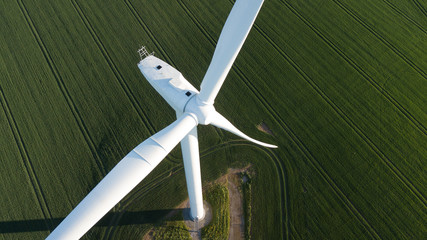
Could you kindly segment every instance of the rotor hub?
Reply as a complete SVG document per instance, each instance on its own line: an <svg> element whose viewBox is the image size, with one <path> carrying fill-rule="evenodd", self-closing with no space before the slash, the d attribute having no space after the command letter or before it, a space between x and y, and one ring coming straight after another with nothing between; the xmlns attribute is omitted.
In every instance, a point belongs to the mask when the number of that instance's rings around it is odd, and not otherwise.
<svg viewBox="0 0 427 240"><path fill-rule="evenodd" d="M198 123L203 125L207 125L211 123L216 111L213 105L214 104L206 104L202 102L199 98L199 94L198 94L194 96L189 100L184 108L184 112L186 112L194 114L197 118Z"/></svg>

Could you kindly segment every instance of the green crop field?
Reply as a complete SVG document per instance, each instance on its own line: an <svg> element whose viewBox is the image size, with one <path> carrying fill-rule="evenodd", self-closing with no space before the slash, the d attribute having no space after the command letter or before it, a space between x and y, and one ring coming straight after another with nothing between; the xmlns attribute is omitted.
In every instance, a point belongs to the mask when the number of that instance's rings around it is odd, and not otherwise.
<svg viewBox="0 0 427 240"><path fill-rule="evenodd" d="M417 0L314 0L308 1L286 0L266 0L252 29L216 100L215 108L251 137L280 146L273 150L260 147L211 126L198 127L203 183L209 183L225 173L229 167L252 166L251 187L251 239L424 239L427 231L427 127L427 3ZM143 77L136 65L140 59L136 51L142 44L176 68L198 89L210 62L218 37L234 1L228 0L207 1L163 0L84 1L80 0L52 1L0 0L0 239L44 239L102 178L135 146L173 121L176 114ZM141 239L147 231L187 197L181 154L179 145L163 162L90 231L83 239ZM267 125L272 134L258 131L257 124Z"/></svg>

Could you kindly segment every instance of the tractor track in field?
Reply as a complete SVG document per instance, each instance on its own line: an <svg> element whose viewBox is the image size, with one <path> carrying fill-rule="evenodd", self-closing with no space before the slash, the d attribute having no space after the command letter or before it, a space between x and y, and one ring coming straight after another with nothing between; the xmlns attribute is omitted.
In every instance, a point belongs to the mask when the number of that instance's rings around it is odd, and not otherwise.
<svg viewBox="0 0 427 240"><path fill-rule="evenodd" d="M427 135L427 131L425 127L403 106L390 94L383 88L367 73L359 66L331 41L327 38L312 24L305 18L294 8L290 4L285 1L281 0L280 2L283 4L296 16L306 25L323 41L332 49L344 60L352 67L367 81L373 86L376 91L386 99L394 106L421 132L425 135Z"/></svg>
<svg viewBox="0 0 427 240"><path fill-rule="evenodd" d="M338 0L332 0L336 5L340 7L343 11L366 29L392 51L403 60L416 71L422 76L426 79L427 79L427 77L426 73L403 53L378 32L369 24L365 21L363 19L347 6L345 4Z"/></svg>
<svg viewBox="0 0 427 240"><path fill-rule="evenodd" d="M338 186L335 182L323 168L319 162L310 151L304 143L274 109L267 101L265 98L259 95L255 87L248 81L242 79L247 79L245 75L238 69L236 71L239 76L245 83L258 98L261 103L267 110L286 134L287 134L289 139L296 145L299 150L312 166L332 189L334 192L355 217L359 220L362 225L366 227L368 231L373 238L381 239L380 238L373 228Z"/></svg>
<svg viewBox="0 0 427 240"><path fill-rule="evenodd" d="M81 20L87 29L98 48L106 61L110 69L113 73L117 81L128 98L132 105L135 111L143 123L145 127L149 132L152 135L156 133L156 130L153 124L149 119L147 115L139 103L130 89L128 85L119 71L117 67L107 51L104 45L90 23L80 6L76 0L70 0L75 10L78 14ZM166 158L166 160L175 163L179 163L177 159L169 155Z"/></svg>
<svg viewBox="0 0 427 240"><path fill-rule="evenodd" d="M303 239L296 229L295 228L294 224L290 223L290 226L292 230L291 235L292 235L292 239L299 239L299 240Z"/></svg>
<svg viewBox="0 0 427 240"><path fill-rule="evenodd" d="M131 2L128 0L124 0L124 3L133 16L137 21L150 38L156 47L160 50L161 54L165 59L168 63L175 67L177 66L170 56L168 55L154 35L150 30L149 28L143 20L142 18ZM221 129L217 128L214 129L217 133L220 139L223 140L224 136L224 135Z"/></svg>
<svg viewBox="0 0 427 240"><path fill-rule="evenodd" d="M424 9L423 5L418 2L418 0L413 0L413 1L417 7L423 14L425 16L427 16L427 12L425 8Z"/></svg>
<svg viewBox="0 0 427 240"><path fill-rule="evenodd" d="M274 46L288 61L299 73L316 92L332 107L335 111L357 134L371 149L382 161L388 168L411 192L426 208L426 200L424 196L406 176L395 165L375 144L351 119L351 118L346 115L344 111L339 108L317 85L301 68L274 43L273 47Z"/></svg>
<svg viewBox="0 0 427 240"><path fill-rule="evenodd" d="M13 136L16 144L21 156L23 166L24 166L35 196L37 200L39 206L44 218L47 229L52 229L53 225L52 220L52 215L50 210L48 206L46 198L36 174L32 163L19 130L16 122L13 116L8 103L4 94L2 87L0 85L0 103L6 116L6 118Z"/></svg>
<svg viewBox="0 0 427 240"><path fill-rule="evenodd" d="M258 91L255 86L251 83L237 65L235 65L234 69L239 76L242 81L250 90L270 114L279 124L279 125L286 133L291 141L297 146L300 151L322 178L327 182L334 192L341 200L348 209L359 221L366 229L370 233L373 238L381 239L374 229L348 198L342 191L329 175L323 168L316 158L312 155L308 148L302 141L286 123L268 102ZM215 47L215 42L210 35L199 22L198 26L203 29L201 30L211 42ZM197 21L191 12L187 12L190 16L192 18ZM185 11L189 11L187 7Z"/></svg>
<svg viewBox="0 0 427 240"><path fill-rule="evenodd" d="M121 201L119 203L115 210L119 213L114 215L111 220L105 232L103 239L106 240L112 239L119 223L119 222L125 213L129 206L134 202L139 200L152 190L156 188L161 184L167 179L178 172L182 170L183 168L182 164L179 166L174 167L166 171L158 176L147 183L142 187L136 191L132 193L127 196Z"/></svg>
<svg viewBox="0 0 427 240"><path fill-rule="evenodd" d="M220 150L238 146L246 146L253 147L267 154L272 160L278 175L281 200L280 202L285 204L284 205L280 204L281 209L280 213L281 215L282 227L285 229L289 228L290 222L289 223L290 209L290 200L288 190L288 183L286 171L283 163L280 159L277 153L270 149L267 149L245 140L231 140L216 145L201 151L201 159ZM111 222L103 238L105 240L109 240L114 238L114 234L121 218L129 206L134 202L139 200L143 197L150 191L156 188L171 176L184 169L182 165L173 168L154 179L136 192L129 196L123 201L121 202L117 211L119 212ZM287 234L286 239L290 239L290 232L286 231Z"/></svg>
<svg viewBox="0 0 427 240"><path fill-rule="evenodd" d="M413 24L415 26L421 30L423 32L427 34L427 32L423 27L422 25L417 22L409 16L404 12L387 0L383 0L386 4L387 5L399 15L403 17Z"/></svg>
<svg viewBox="0 0 427 240"><path fill-rule="evenodd" d="M304 72L304 70L272 40L271 40L263 30L254 23L254 28L261 34L298 73L307 83L342 119L366 144L393 174L397 178L401 181L422 204L426 207L426 202L425 198L421 192L415 186L383 152L377 146L364 132L337 104L335 104L333 100L318 86L314 80L310 78L308 74Z"/></svg>
<svg viewBox="0 0 427 240"><path fill-rule="evenodd" d="M124 0L124 3L133 16L148 35L151 39L156 47L156 48L160 50L160 53L170 65L176 67L176 65L175 63L166 52L157 40L144 21L133 5L129 0Z"/></svg>
<svg viewBox="0 0 427 240"><path fill-rule="evenodd" d="M29 28L33 35L53 75L56 81L61 92L64 97L69 108L88 146L92 154L92 156L99 170L105 177L106 171L105 167L96 150L96 148L87 128L83 121L81 116L74 102L71 97L61 76L49 53L38 32L22 0L17 0L18 5L26 21Z"/></svg>
<svg viewBox="0 0 427 240"><path fill-rule="evenodd" d="M135 96L130 89L130 88L124 79L122 75L106 49L106 48L102 42L91 24L85 14L76 0L70 0L72 4L75 11L76 11L82 22L90 34L92 38L108 65L125 94L127 96L136 112L151 135L156 133L153 123L149 119L147 115L140 105Z"/></svg>

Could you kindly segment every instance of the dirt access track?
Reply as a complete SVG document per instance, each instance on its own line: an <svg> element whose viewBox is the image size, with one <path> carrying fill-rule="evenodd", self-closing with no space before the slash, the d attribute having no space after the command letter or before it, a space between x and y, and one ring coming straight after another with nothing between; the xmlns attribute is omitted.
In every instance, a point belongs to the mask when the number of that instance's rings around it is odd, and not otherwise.
<svg viewBox="0 0 427 240"><path fill-rule="evenodd" d="M244 240L244 230L245 232L244 221L243 200L242 195L239 189L241 179L239 175L240 171L235 172L227 174L230 205L230 223L229 240Z"/></svg>

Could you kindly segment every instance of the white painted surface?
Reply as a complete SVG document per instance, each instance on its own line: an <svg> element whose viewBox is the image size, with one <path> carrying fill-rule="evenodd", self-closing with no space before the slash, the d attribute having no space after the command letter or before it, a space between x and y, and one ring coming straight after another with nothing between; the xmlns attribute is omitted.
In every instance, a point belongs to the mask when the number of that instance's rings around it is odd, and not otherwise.
<svg viewBox="0 0 427 240"><path fill-rule="evenodd" d="M228 17L220 35L212 60L202 82L199 98L206 104L213 104L216 97L224 81L242 46L249 33L250 30L263 3L263 0L238 0L234 5Z"/></svg>
<svg viewBox="0 0 427 240"><path fill-rule="evenodd" d="M154 56L150 55L139 62L138 66L141 72L148 81L156 90L167 102L171 107L177 111L183 111L185 105L194 95L200 92L186 80L180 72L165 62ZM191 95L187 96L187 92L191 92ZM161 68L157 69L159 65Z"/></svg>
<svg viewBox="0 0 427 240"><path fill-rule="evenodd" d="M198 140L197 133L197 127L194 127L187 136L185 136L181 142L181 146L183 157L185 173L190 205L190 212L192 219L196 220L201 220L205 217L205 212L203 206L202 184L201 179L200 161L199 152Z"/></svg>

